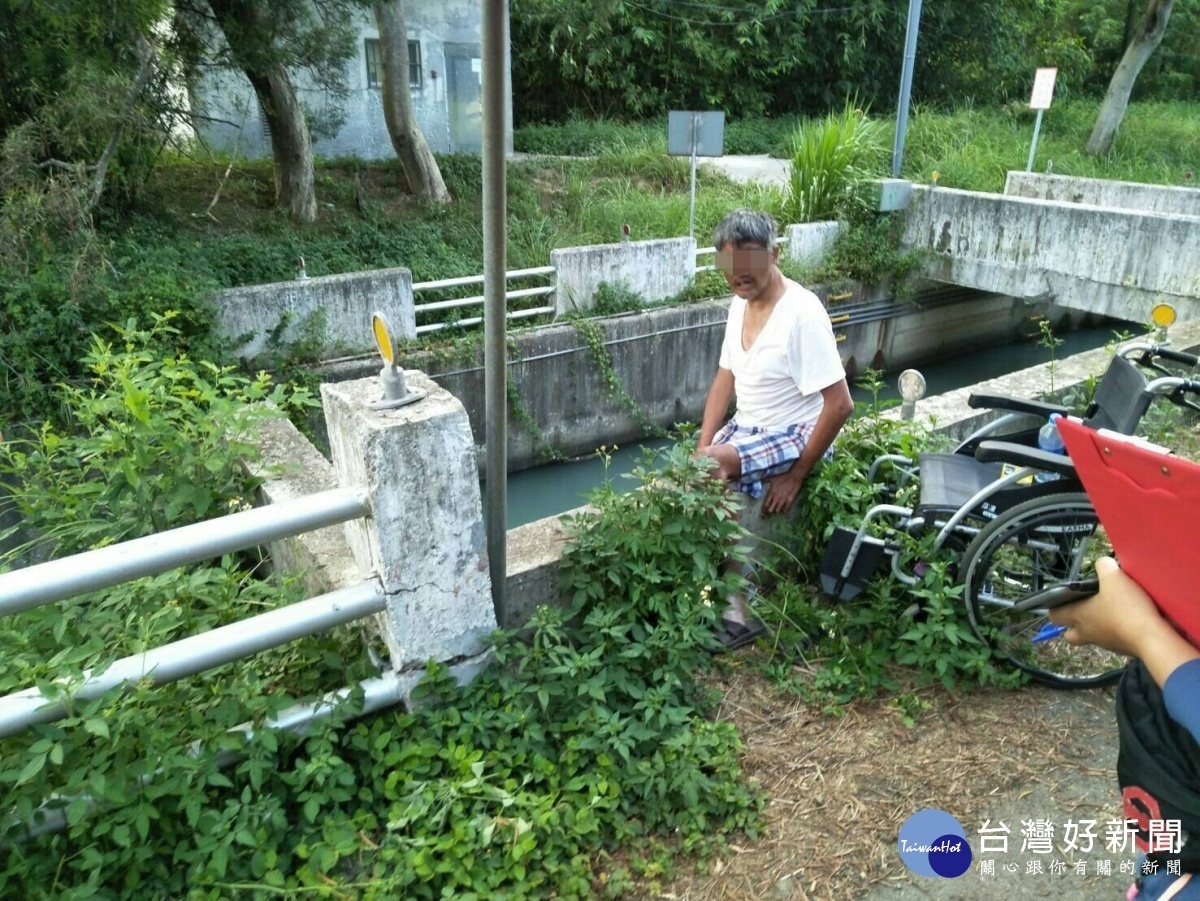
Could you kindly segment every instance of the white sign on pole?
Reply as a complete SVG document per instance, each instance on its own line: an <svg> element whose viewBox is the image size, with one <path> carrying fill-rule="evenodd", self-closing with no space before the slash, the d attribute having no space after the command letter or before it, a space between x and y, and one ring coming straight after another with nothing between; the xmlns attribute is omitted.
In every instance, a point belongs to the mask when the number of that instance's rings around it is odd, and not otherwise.
<svg viewBox="0 0 1200 901"><path fill-rule="evenodd" d="M1057 68L1037 68L1030 101L1030 108L1037 110L1050 109L1057 73Z"/></svg>
<svg viewBox="0 0 1200 901"><path fill-rule="evenodd" d="M1050 107L1058 68L1048 67L1036 69L1035 79L1030 101L1030 108L1037 110L1035 125L1026 171L1032 171L1044 111Z"/></svg>
<svg viewBox="0 0 1200 901"><path fill-rule="evenodd" d="M694 236L694 224L697 157L702 156L719 157L723 155L724 111L669 111L668 126L668 155L691 155L691 199L689 219L689 235Z"/></svg>

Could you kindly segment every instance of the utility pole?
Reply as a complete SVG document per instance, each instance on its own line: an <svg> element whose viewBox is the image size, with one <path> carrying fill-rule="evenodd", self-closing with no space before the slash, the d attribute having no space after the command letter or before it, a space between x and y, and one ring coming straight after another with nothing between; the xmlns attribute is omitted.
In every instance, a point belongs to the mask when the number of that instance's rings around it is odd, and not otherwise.
<svg viewBox="0 0 1200 901"><path fill-rule="evenodd" d="M915 67L916 48L922 4L922 0L910 0L906 34L903 68L892 161L892 177L900 178L909 110L913 71Z"/></svg>
<svg viewBox="0 0 1200 901"><path fill-rule="evenodd" d="M487 501L486 529L489 564L496 621L503 627L509 627L506 592L507 418L506 367L506 178L505 167L507 76L505 57L509 42L507 0L483 0L482 58L484 291L486 450L485 480Z"/></svg>

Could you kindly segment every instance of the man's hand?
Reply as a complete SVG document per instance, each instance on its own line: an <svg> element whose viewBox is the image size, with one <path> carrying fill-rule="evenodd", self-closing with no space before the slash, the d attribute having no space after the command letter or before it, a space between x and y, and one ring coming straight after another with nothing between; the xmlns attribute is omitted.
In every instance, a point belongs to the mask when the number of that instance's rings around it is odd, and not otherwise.
<svg viewBox="0 0 1200 901"><path fill-rule="evenodd" d="M765 514L784 513L791 507L804 483L806 477L798 465L794 465L789 471L772 479L767 495L763 500L762 509Z"/></svg>

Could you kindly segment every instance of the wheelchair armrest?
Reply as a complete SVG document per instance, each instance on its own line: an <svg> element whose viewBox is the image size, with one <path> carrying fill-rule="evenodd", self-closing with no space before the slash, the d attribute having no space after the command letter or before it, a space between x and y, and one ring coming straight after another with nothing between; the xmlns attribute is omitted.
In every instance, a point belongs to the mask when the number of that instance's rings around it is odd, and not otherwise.
<svg viewBox="0 0 1200 901"><path fill-rule="evenodd" d="M995 462L1008 463L1023 467L1030 467L1043 471L1055 473L1061 476L1074 477L1076 468L1070 458L1062 454L1052 453L1036 448L1005 441L982 441L976 451L975 458L981 462Z"/></svg>
<svg viewBox="0 0 1200 901"><path fill-rule="evenodd" d="M968 399L968 405L973 408L996 409L1041 416L1044 419L1048 419L1050 415L1055 413L1065 415L1070 411L1064 406L1023 398L1018 398L1001 395L985 395L972 393Z"/></svg>

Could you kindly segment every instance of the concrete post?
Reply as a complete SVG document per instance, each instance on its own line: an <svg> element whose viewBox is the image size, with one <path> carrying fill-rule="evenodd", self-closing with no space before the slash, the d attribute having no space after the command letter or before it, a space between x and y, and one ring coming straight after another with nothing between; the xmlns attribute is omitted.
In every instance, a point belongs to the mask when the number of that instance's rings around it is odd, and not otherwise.
<svg viewBox="0 0 1200 901"><path fill-rule="evenodd" d="M648 304L659 303L686 290L695 274L696 242L691 238L672 238L557 249L551 251L551 263L556 269L557 288L555 297L556 317L560 318L572 312L586 313L593 308L595 297L601 283L627 288Z"/></svg>
<svg viewBox="0 0 1200 901"><path fill-rule="evenodd" d="M409 339L417 337L411 271L405 268L374 270L319 277L307 277L300 257L300 277L284 282L239 287L214 293L218 335L232 344L235 353L245 359L252 359L267 352L272 334L279 332L278 338L286 344L305 336L305 331L316 332L320 352L327 355L373 351L370 332L364 325L375 311L382 311L398 331L398 337Z"/></svg>
<svg viewBox="0 0 1200 901"><path fill-rule="evenodd" d="M466 412L459 401L418 370L404 372L409 387L429 392L425 400L387 412L370 408L381 392L377 378L321 385L333 463L341 485L365 485L371 498L372 516L346 525L347 538L360 571L380 576L388 602L381 626L396 671L417 667L430 658L444 662L481 653L483 638L496 629L474 443Z"/></svg>
<svg viewBox="0 0 1200 901"><path fill-rule="evenodd" d="M785 226L787 241L785 252L788 258L802 265L818 265L825 259L832 247L841 229L841 224L836 221L825 221Z"/></svg>

